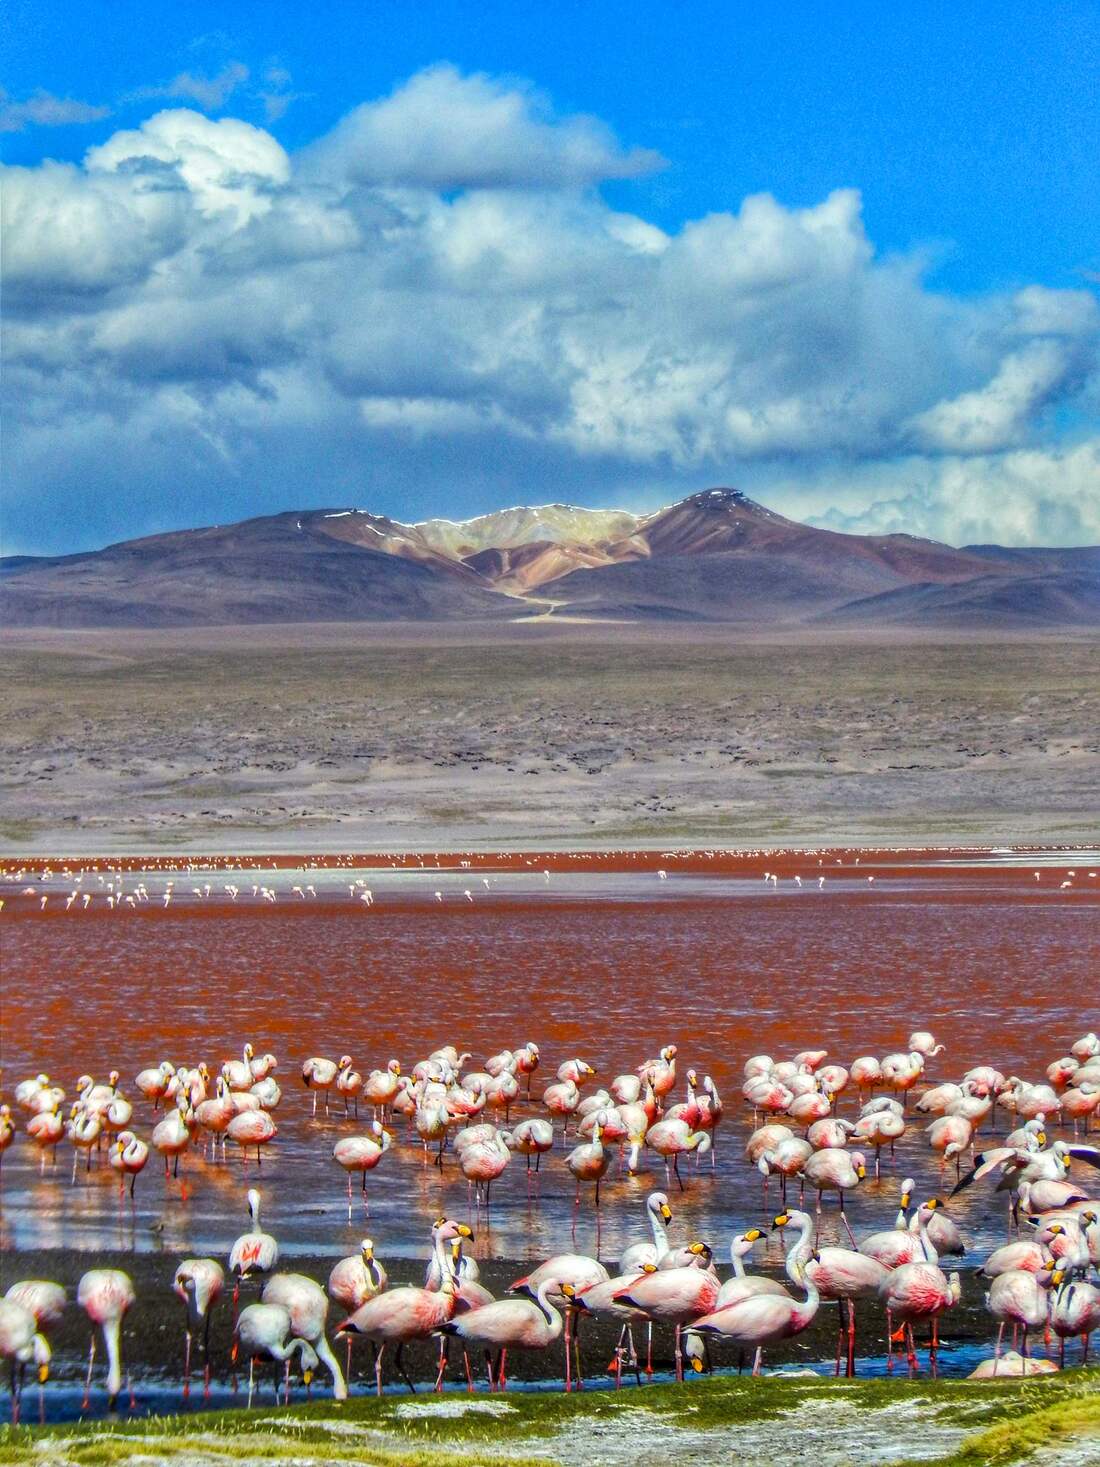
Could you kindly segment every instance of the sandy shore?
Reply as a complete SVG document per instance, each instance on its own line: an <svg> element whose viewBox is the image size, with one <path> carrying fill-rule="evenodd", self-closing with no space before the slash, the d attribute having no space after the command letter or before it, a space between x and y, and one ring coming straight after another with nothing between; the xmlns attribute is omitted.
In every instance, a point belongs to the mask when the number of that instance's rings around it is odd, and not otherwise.
<svg viewBox="0 0 1100 1467"><path fill-rule="evenodd" d="M725 628L554 627L464 629L305 627L171 633L9 632L3 639L4 851L378 850L537 846L669 847L686 845L1086 843L1100 824L1100 640L1085 638L942 639L794 634L748 636Z"/></svg>

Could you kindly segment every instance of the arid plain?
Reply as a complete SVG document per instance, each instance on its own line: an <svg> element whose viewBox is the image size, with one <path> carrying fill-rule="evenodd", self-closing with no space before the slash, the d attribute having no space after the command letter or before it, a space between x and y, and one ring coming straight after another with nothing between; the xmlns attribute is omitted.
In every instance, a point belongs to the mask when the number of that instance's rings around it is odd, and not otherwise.
<svg viewBox="0 0 1100 1467"><path fill-rule="evenodd" d="M1094 635L1017 636L789 631L771 634L720 627L587 625L555 620L460 628L342 625L165 631L10 631L4 637L2 846L12 852L270 851L585 845L984 844L1088 842L1100 826L1100 643Z"/></svg>

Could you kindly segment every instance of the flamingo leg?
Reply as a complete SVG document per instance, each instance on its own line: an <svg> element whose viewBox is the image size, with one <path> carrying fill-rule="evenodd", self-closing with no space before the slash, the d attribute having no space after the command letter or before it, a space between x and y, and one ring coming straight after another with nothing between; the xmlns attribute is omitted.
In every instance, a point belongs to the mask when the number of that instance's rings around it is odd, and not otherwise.
<svg viewBox="0 0 1100 1467"><path fill-rule="evenodd" d="M183 1388L183 1397L185 1401L189 1399L190 1390L192 1336L190 1327L185 1330L185 1354Z"/></svg>
<svg viewBox="0 0 1100 1467"><path fill-rule="evenodd" d="M377 1347L375 1357L376 1396L381 1397L382 1393L382 1365L385 1345L384 1342L381 1346Z"/></svg>
<svg viewBox="0 0 1100 1467"><path fill-rule="evenodd" d="M398 1344L395 1358L395 1362L398 1370L402 1377L409 1386L411 1393L416 1394L415 1385L405 1369L403 1362L403 1342Z"/></svg>
<svg viewBox="0 0 1100 1467"><path fill-rule="evenodd" d="M93 1374L96 1345L94 1328L90 1338L89 1360L82 1405L82 1409L86 1410L89 1404L91 1383Z"/></svg>
<svg viewBox="0 0 1100 1467"><path fill-rule="evenodd" d="M847 1374L849 1378L855 1377L855 1315L854 1300L848 1299L848 1347Z"/></svg>

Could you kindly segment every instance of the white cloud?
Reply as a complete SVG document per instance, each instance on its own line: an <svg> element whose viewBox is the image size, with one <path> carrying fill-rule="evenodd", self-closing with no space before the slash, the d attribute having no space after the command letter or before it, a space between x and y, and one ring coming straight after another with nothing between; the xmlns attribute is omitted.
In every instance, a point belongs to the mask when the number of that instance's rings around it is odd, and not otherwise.
<svg viewBox="0 0 1100 1467"><path fill-rule="evenodd" d="M450 65L437 65L418 74L387 97L358 106L311 153L316 168L366 184L391 184L435 189L532 187L546 188L582 186L648 172L661 165L660 155L645 149L623 150L607 127L597 119L584 116L556 118L545 98L527 85L505 83L481 74L465 76Z"/></svg>
<svg viewBox="0 0 1100 1467"><path fill-rule="evenodd" d="M4 89L0 88L0 132L19 132L30 126L63 126L87 124L110 116L111 108L76 99L59 97L41 89L36 90L31 96L21 101L10 98Z"/></svg>
<svg viewBox="0 0 1100 1467"><path fill-rule="evenodd" d="M818 524L855 533L909 533L959 544L1001 543L1020 544L1100 544L1100 441L1099 437L1062 449L1031 449L991 455L929 459L916 457L885 465L868 466L862 470L857 491L871 500L853 512L834 510L812 516ZM818 492L829 495L828 485L821 485Z"/></svg>
<svg viewBox="0 0 1100 1467"><path fill-rule="evenodd" d="M952 452L987 452L1015 445L1025 436L1038 411L1055 397L1072 370L1073 358L1060 341L1036 340L1006 356L992 379L981 388L938 403L912 420L915 439L925 447Z"/></svg>
<svg viewBox="0 0 1100 1467"><path fill-rule="evenodd" d="M836 514L950 538L1077 539L1092 531L1086 510L1096 451L1061 445L1062 434L1084 442L1100 405L1100 316L1093 291L1039 287L966 300L928 289L919 256L881 258L865 230L858 192L845 188L801 209L762 193L669 232L602 199L596 184L649 165L593 119L558 118L531 89L437 67L357 110L305 153L290 157L264 128L170 108L90 149L83 167L51 163L6 171L4 225L9 311L6 350L9 478L32 503L80 504L111 537L146 529L166 495L180 518L225 519L230 484L240 514L349 494L414 517L534 496L627 500L629 484L661 485L660 498L711 482L742 482L788 513ZM111 486L89 501L88 484Z"/></svg>

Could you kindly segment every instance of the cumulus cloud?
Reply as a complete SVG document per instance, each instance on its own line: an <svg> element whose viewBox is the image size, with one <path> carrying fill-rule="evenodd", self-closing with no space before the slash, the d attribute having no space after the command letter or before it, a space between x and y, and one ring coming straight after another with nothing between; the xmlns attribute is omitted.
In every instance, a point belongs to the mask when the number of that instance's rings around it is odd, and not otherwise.
<svg viewBox="0 0 1100 1467"><path fill-rule="evenodd" d="M320 170L367 184L397 184L432 189L587 186L611 178L632 177L661 166L660 155L645 149L623 150L605 124L588 116L556 117L547 99L527 85L508 84L481 74L465 76L451 65L439 65L422 72L385 98L358 106L312 152L311 162Z"/></svg>
<svg viewBox="0 0 1100 1467"><path fill-rule="evenodd" d="M100 120L110 115L111 108L76 99L59 97L41 89L36 90L31 96L21 101L12 98L0 87L0 132L19 132L30 126L61 126L85 124Z"/></svg>
<svg viewBox="0 0 1100 1467"><path fill-rule="evenodd" d="M9 520L25 544L39 505L82 510L90 543L154 528L344 498L416 517L530 497L625 501L642 484L661 498L711 482L741 482L785 511L954 539L1079 540L1095 534L1100 321L1094 292L1035 286L969 300L929 289L919 257L881 257L866 231L858 191L843 188L801 209L762 193L669 231L605 201L598 184L653 167L655 156L625 147L597 120L558 115L529 87L437 66L354 112L304 152L289 156L265 128L172 107L90 149L83 164L6 170L4 227L9 309L7 349Z"/></svg>
<svg viewBox="0 0 1100 1467"><path fill-rule="evenodd" d="M861 490L871 501L851 512L834 509L813 517L827 527L858 533L909 533L959 544L1003 543L1018 544L1100 544L1100 437L1062 449L1030 449L990 455L930 459L914 457L890 464L869 466L863 469Z"/></svg>

